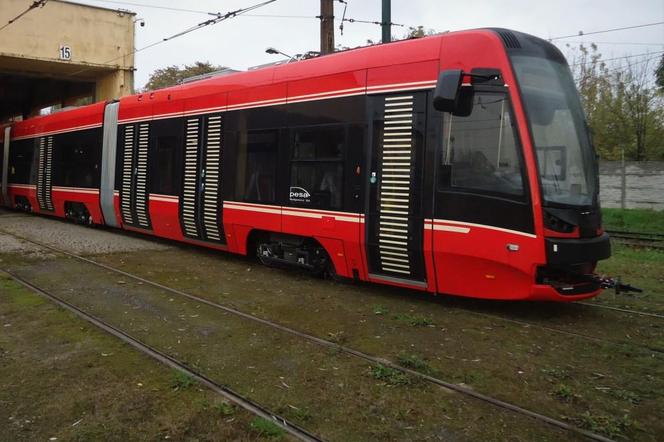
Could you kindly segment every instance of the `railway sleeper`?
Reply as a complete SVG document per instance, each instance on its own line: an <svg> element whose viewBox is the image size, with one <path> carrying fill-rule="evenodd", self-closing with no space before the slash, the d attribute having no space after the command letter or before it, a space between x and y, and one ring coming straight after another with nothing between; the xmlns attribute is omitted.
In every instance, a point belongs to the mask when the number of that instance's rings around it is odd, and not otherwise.
<svg viewBox="0 0 664 442"><path fill-rule="evenodd" d="M283 266L300 268L321 276L330 270L333 266L325 249L316 241L310 238L284 234L274 233L268 233L257 241L256 255L262 263L269 266Z"/></svg>
<svg viewBox="0 0 664 442"><path fill-rule="evenodd" d="M67 201L65 204L65 216L68 220L72 221L77 224L89 225L93 225L93 219L84 203Z"/></svg>

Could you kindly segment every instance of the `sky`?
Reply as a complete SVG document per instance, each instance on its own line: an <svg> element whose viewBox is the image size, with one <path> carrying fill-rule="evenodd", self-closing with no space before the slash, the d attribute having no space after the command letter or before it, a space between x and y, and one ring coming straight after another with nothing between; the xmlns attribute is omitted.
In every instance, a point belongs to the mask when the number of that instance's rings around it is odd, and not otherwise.
<svg viewBox="0 0 664 442"><path fill-rule="evenodd" d="M577 47L580 42L596 42L604 59L647 53L655 54L664 50L664 25L660 25L579 37L580 30L585 33L664 21L664 0L568 0L548 1L526 0L476 0L454 1L420 0L392 0L392 22L406 25L393 27L392 34L398 36L405 34L408 26L421 26L441 32L486 27L504 27L546 38L572 35L576 36L553 41L570 57L574 54L566 44ZM320 0L276 0L275 2L252 12L196 31L136 53L136 88L142 87L155 69L171 65L191 64L197 61L207 61L239 70L284 58L265 53L266 47L274 47L290 55L319 49L320 23L315 17L320 14ZM204 12L223 13L259 3L264 0L127 0L115 2L110 0L72 0L81 3L132 11L145 21L145 26L136 26L136 49L142 48L211 18L207 14L152 8L143 5L195 10ZM380 40L381 27L374 24L344 23L343 36L336 21L335 44L351 47L366 45L367 39ZM358 20L381 21L381 0L347 0L346 17ZM345 5L335 0L335 18L341 18ZM628 61L623 59L612 63Z"/></svg>

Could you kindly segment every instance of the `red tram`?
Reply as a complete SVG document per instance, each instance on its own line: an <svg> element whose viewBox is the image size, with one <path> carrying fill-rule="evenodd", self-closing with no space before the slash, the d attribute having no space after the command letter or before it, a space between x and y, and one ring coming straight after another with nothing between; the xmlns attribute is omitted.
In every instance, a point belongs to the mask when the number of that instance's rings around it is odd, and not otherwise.
<svg viewBox="0 0 664 442"><path fill-rule="evenodd" d="M18 122L2 131L2 192L5 205L32 212L136 231L240 254L256 253L264 263L283 263L355 279L444 294L496 299L572 301L598 295L601 286L592 276L596 262L610 256L610 241L601 228L596 160L575 86L564 56L550 43L532 36L504 29L479 29L356 49L318 58L235 73Z"/></svg>

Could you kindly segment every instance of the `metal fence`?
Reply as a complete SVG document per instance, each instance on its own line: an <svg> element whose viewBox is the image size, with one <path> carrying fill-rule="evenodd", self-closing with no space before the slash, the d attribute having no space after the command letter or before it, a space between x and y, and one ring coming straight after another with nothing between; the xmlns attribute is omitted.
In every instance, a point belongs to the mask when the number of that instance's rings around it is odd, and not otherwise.
<svg viewBox="0 0 664 442"><path fill-rule="evenodd" d="M600 161L600 198L602 207L611 208L636 208L660 210L664 210L664 161L647 161L643 162L627 161Z"/></svg>

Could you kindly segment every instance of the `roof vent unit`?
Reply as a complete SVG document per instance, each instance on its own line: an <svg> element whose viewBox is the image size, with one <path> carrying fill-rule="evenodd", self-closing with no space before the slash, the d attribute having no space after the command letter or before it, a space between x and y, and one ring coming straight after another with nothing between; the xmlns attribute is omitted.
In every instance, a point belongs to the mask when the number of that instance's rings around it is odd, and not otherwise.
<svg viewBox="0 0 664 442"><path fill-rule="evenodd" d="M211 72L189 77L183 79L178 83L184 84L202 80L220 76L222 76L240 72L239 70L229 69L231 68L223 69Z"/></svg>
<svg viewBox="0 0 664 442"><path fill-rule="evenodd" d="M512 32L508 31L500 30L498 32L504 43L507 48L521 48L521 46L516 36Z"/></svg>

